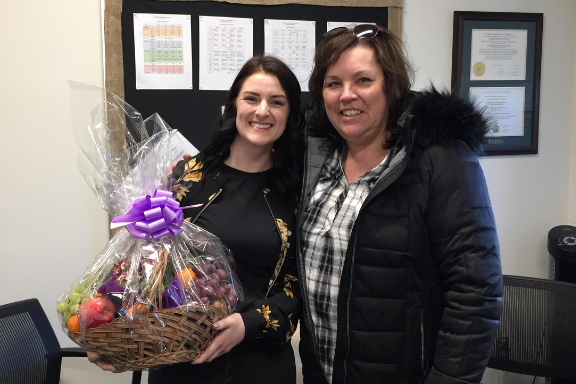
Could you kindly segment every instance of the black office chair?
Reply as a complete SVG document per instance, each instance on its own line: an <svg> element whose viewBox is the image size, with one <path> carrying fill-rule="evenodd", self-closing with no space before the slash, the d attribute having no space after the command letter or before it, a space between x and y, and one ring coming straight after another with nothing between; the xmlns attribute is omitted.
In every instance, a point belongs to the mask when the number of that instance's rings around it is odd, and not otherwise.
<svg viewBox="0 0 576 384"><path fill-rule="evenodd" d="M496 340L488 366L495 369L528 375L551 378L553 384L568 383L576 383L576 284L557 281L516 276L504 276L503 311Z"/></svg>
<svg viewBox="0 0 576 384"><path fill-rule="evenodd" d="M45 313L37 299L29 299L0 306L0 384L56 384L60 382L60 377L62 357L86 357L86 352L80 348L61 348L53 329ZM132 384L139 384L141 380L141 371L134 371L132 378Z"/></svg>

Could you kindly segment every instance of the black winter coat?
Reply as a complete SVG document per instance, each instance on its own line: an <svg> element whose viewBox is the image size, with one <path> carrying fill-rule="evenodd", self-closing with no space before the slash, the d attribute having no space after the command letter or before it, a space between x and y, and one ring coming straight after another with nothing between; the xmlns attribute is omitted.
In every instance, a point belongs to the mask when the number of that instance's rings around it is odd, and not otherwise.
<svg viewBox="0 0 576 384"><path fill-rule="evenodd" d="M342 271L338 301L337 338L332 383L402 383L455 384L480 382L491 352L502 308L502 277L497 234L486 183L476 155L486 132L486 120L472 105L453 95L440 93L433 89L416 96L398 122L402 136L389 155L389 172L376 184L363 204L353 228ZM299 264L304 304L300 349L305 383L326 383L317 358L314 325L310 315L304 266L300 257ZM326 157L335 149L327 138L308 137L303 202L308 201ZM297 236L298 250L302 247Z"/></svg>

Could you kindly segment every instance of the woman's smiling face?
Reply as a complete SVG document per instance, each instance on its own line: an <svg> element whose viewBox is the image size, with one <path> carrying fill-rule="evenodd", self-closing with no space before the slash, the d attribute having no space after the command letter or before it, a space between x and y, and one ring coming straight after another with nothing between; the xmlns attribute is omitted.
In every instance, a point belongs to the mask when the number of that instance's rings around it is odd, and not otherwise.
<svg viewBox="0 0 576 384"><path fill-rule="evenodd" d="M274 142L284 133L290 109L287 96L276 76L260 72L247 77L244 82L236 99L236 126L238 131L235 142L247 147L264 147L271 149Z"/></svg>
<svg viewBox="0 0 576 384"><path fill-rule="evenodd" d="M378 140L384 143L386 132L386 125L388 117L388 104L384 89L384 75L372 49L361 44L345 51L334 65L327 70L324 80L323 91L323 97L326 113L331 123L341 136L349 143L366 144Z"/></svg>

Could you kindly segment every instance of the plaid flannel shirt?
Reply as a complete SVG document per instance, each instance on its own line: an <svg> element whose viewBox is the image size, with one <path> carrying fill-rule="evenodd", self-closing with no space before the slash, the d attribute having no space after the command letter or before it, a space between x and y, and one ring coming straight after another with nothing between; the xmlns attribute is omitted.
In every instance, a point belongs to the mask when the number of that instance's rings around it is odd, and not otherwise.
<svg viewBox="0 0 576 384"><path fill-rule="evenodd" d="M342 151L334 151L333 155L326 160L318 180L313 190L311 200L303 216L302 237L302 252L306 273L307 292L310 304L310 309L315 331L318 337L320 363L329 382L332 381L333 362L336 342L337 322L337 301L342 268L352 230L361 206L375 184L383 174L385 159L373 169L361 176L349 185L342 167Z"/></svg>

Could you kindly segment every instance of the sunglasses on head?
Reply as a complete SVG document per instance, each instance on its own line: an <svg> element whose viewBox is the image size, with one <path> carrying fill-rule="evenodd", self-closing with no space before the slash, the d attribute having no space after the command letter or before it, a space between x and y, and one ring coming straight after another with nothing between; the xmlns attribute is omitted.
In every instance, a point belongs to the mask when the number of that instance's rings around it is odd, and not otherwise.
<svg viewBox="0 0 576 384"><path fill-rule="evenodd" d="M344 35L350 32L359 38L364 39L371 39L377 36L378 32L382 33L383 29L379 26L374 24L361 24L355 26L351 28L341 27L335 28L327 32L323 36L323 41L329 41L333 39Z"/></svg>

